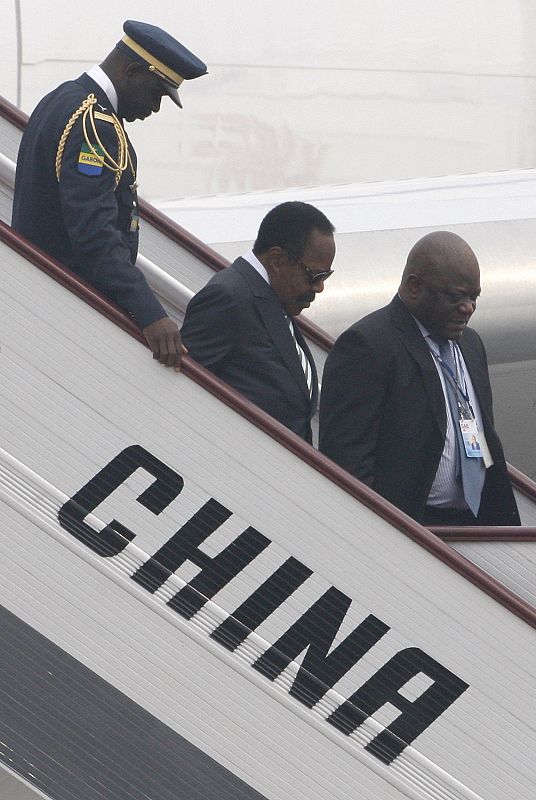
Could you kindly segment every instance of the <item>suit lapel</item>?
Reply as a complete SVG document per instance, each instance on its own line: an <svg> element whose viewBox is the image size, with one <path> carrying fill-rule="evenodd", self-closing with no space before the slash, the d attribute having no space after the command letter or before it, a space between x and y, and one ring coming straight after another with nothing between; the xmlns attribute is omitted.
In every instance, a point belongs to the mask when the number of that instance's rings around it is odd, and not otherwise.
<svg viewBox="0 0 536 800"><path fill-rule="evenodd" d="M463 356L464 361L469 373L473 387L478 396L479 393L478 388L481 381L481 363L480 356L466 339L462 337L458 344Z"/></svg>
<svg viewBox="0 0 536 800"><path fill-rule="evenodd" d="M263 278L245 259L239 258L233 265L245 279L253 294L256 307L262 322L268 334L291 374L308 400L311 400L305 376L288 322L282 307L270 285ZM311 354L300 331L296 337L310 361L313 373L313 402L317 388L316 371Z"/></svg>
<svg viewBox="0 0 536 800"><path fill-rule="evenodd" d="M492 411L482 394L482 388L488 383L487 374L483 366L481 353L476 350L470 339L469 341L464 335L458 343L461 352L466 366L486 430L492 427Z"/></svg>
<svg viewBox="0 0 536 800"><path fill-rule="evenodd" d="M434 361L426 341L410 313L396 295L391 304L391 312L394 325L399 331L405 348L418 365L420 370L425 388L436 421L443 438L446 433L446 411L444 394Z"/></svg>

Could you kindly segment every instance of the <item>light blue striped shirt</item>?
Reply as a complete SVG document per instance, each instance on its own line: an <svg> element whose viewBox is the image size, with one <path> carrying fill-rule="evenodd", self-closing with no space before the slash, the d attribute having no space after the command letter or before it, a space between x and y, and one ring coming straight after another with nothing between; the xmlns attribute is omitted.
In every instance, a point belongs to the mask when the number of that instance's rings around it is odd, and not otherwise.
<svg viewBox="0 0 536 800"><path fill-rule="evenodd" d="M448 400L444 374L438 360L431 355L440 379L446 407L447 425L444 448L428 498L427 505L440 508L453 508L464 509L468 507L464 497L461 479L457 477L456 445L456 431L454 426L458 421L453 421ZM480 410L474 389L460 349L454 341L449 342L461 370L461 377L467 389L470 403L475 415L479 431L483 433L483 424ZM418 319L413 317L430 349L439 356L439 349L437 343L433 340L431 335Z"/></svg>

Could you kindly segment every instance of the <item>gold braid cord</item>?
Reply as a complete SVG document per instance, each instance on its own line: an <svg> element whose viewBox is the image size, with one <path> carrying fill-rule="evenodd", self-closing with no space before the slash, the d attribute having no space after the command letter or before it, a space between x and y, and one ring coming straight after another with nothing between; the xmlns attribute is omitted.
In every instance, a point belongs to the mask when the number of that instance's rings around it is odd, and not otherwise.
<svg viewBox="0 0 536 800"><path fill-rule="evenodd" d="M82 115L82 125L85 141L91 152L100 158L104 155L103 166L115 173L115 184L116 188L128 164L132 170L132 164L128 150L128 145L125 132L119 120L115 114L109 115L94 111L94 107L97 101L94 95L90 94L83 102L81 106L72 114L60 138L57 150L55 165L57 181L59 181L64 150L67 139L77 119ZM101 119L113 124L118 139L118 155L116 161L105 148L98 134L94 119ZM90 140L88 126L94 138L95 146ZM102 152L96 151L98 146Z"/></svg>

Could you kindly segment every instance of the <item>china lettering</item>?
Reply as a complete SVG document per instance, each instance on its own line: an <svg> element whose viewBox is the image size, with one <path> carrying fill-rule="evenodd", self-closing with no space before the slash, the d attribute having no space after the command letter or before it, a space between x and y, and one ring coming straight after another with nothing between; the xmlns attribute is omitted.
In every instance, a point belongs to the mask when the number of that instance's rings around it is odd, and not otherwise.
<svg viewBox="0 0 536 800"><path fill-rule="evenodd" d="M470 686L416 646L396 653L332 712L326 721L348 736L387 703L402 712L366 745L365 749L386 764L390 763L425 730ZM292 661L306 651L288 693L311 709L391 628L371 613L334 648L333 643L352 603L351 598L332 586L271 644L251 666L273 682ZM156 592L173 572L188 561L199 567L200 572L168 601L169 607L188 620L272 544L269 538L250 526L213 558L199 548L233 513L211 497L169 540L131 575L132 579L150 593ZM113 557L125 550L137 534L116 519L98 532L84 520L139 468L147 472L156 479L136 500L156 516L179 496L184 486L184 478L141 446L133 445L120 453L62 506L58 515L61 526L103 559ZM289 598L314 572L291 555L209 634L226 649L233 651ZM417 675L426 676L429 686L412 701L400 691Z"/></svg>

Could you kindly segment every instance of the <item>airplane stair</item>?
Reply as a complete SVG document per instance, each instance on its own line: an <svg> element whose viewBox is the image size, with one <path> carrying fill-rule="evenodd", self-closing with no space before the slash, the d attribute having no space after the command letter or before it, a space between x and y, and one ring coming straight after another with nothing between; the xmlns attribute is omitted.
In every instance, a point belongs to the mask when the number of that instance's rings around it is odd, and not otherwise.
<svg viewBox="0 0 536 800"><path fill-rule="evenodd" d="M142 346L140 334L112 304L0 222L0 261L3 274L0 315L0 447L1 647L0 794L7 785L5 800L41 796L54 800L216 798L392 798L528 800L534 796L536 731L531 715L536 686L536 600L533 589L535 528L438 532L446 541L425 530L188 359L180 376L158 366ZM194 266L171 277L194 292L193 278L216 266L176 238L168 247ZM527 521L534 525L534 484L512 470ZM1 152L8 138L0 124Z"/></svg>

